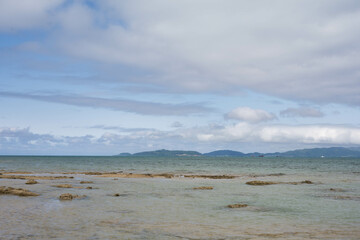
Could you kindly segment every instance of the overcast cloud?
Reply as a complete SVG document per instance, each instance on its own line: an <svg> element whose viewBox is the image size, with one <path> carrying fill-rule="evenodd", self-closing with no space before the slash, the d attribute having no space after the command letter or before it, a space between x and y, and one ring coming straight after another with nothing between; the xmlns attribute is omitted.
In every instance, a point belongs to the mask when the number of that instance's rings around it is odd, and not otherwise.
<svg viewBox="0 0 360 240"><path fill-rule="evenodd" d="M356 0L331 1L323 0L314 2L309 0L299 1L238 1L228 0L224 1L210 0L172 2L163 0L153 1L136 0L126 1L94 1L95 9L86 4L86 1L71 1L67 4L62 1L45 1L33 0L26 3L18 4L1 1L1 30L6 31L16 31L31 28L49 28L56 25L60 29L47 40L47 47L57 47L71 56L105 63L128 64L155 73L150 77L131 80L168 86L172 88L180 88L184 91L229 91L242 88L290 99L300 99L324 103L331 102L360 105L359 90L360 32L355 30L360 28L360 2Z"/></svg>
<svg viewBox="0 0 360 240"><path fill-rule="evenodd" d="M360 91L360 0L272 0L199 0L195 1L141 0L51 0L0 0L0 103L1 153L10 152L17 148L34 153L47 149L48 153L75 151L76 146L96 153L116 150L121 146L130 151L139 148L143 150L171 147L204 150L220 147L240 149L275 144L303 146L328 145L359 145ZM77 126L73 132L63 126ZM74 106L82 109L80 114L74 110ZM52 116L59 115L55 122Z"/></svg>
<svg viewBox="0 0 360 240"><path fill-rule="evenodd" d="M185 103L181 104L169 104L161 103L145 102L126 99L111 99L69 95L40 95L23 93L5 92L0 92L0 96L18 98L32 99L33 100L58 103L71 105L84 107L101 108L109 109L117 111L122 111L135 113L139 114L150 115L180 115L199 114L205 112L211 111L211 109L206 107L199 104L189 104Z"/></svg>
<svg viewBox="0 0 360 240"><path fill-rule="evenodd" d="M325 115L319 110L314 108L306 107L301 107L297 108L288 108L280 112L280 115L286 117L322 117Z"/></svg>

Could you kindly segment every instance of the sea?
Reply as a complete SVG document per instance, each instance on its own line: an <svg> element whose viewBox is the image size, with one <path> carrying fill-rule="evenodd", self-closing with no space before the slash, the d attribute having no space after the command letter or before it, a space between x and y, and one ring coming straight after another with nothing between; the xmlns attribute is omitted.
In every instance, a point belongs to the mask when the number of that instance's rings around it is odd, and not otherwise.
<svg viewBox="0 0 360 240"><path fill-rule="evenodd" d="M135 157L65 156L61 157L49 156L0 156L0 174L52 176L72 176L72 179L38 180L38 184L27 185L25 179L12 179L0 178L0 186L28 189L41 195L32 197L22 197L11 195L0 195L0 239L158 239L217 239L360 239L360 158L327 158L241 157ZM115 178L98 175L87 175L82 172L112 172L158 174L167 173L174 174L174 178ZM233 179L188 178L184 175L235 175ZM83 198L66 201L59 200L59 196L65 193L87 195ZM260 186L248 185L248 181L270 181L278 184ZM56 184L71 184L74 188L56 188ZM229 204L245 204L240 208L228 208ZM288 184L300 182L309 180L313 184ZM198 187L212 187L207 190L193 189ZM88 184L80 184L80 181L93 181Z"/></svg>

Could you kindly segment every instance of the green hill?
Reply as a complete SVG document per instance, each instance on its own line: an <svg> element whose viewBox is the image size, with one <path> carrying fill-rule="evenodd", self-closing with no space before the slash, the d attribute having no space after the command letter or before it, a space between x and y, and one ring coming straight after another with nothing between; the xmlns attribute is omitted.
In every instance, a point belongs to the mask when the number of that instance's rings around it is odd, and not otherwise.
<svg viewBox="0 0 360 240"><path fill-rule="evenodd" d="M288 157L360 157L360 153L359 151L355 151L347 148L339 147L333 147L329 148L320 148L304 149L285 152L284 153L280 153L279 156Z"/></svg>
<svg viewBox="0 0 360 240"><path fill-rule="evenodd" d="M191 151L173 150L169 150L161 149L163 150L149 151L145 152L141 152L133 154L133 156L170 156L168 157L175 156L201 156L202 154L196 151Z"/></svg>

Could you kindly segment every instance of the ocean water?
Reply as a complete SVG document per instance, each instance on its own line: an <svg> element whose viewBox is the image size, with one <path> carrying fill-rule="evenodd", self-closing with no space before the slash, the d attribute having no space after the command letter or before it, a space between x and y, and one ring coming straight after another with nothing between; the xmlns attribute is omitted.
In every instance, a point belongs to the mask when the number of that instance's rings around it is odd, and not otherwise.
<svg viewBox="0 0 360 240"><path fill-rule="evenodd" d="M36 197L21 197L9 195L0 195L0 239L360 239L360 159L342 158L335 159L257 158L238 158L180 157L170 158L142 157L11 157L1 156L0 161L0 172L27 171L41 175L72 175L74 179L38 180L39 184L25 185L26 180L18 179L0 179L0 186L24 188L40 194ZM172 173L179 176L171 179L163 178L111 178L73 173L74 172L98 171L105 172L121 171L136 173ZM298 182L310 179L315 184L280 184L264 186L252 186L244 183L253 180L287 182ZM183 174L196 174L237 175L235 179L218 179L184 178ZM70 201L61 201L57 198L64 193L86 195L86 199L78 199ZM94 189L76 188L64 189L51 186L57 184L71 184L75 187L90 186ZM246 208L230 209L227 205L237 203L248 204ZM214 190L194 190L193 187L211 186ZM93 184L80 184L81 180L93 181ZM121 196L115 197L115 192Z"/></svg>

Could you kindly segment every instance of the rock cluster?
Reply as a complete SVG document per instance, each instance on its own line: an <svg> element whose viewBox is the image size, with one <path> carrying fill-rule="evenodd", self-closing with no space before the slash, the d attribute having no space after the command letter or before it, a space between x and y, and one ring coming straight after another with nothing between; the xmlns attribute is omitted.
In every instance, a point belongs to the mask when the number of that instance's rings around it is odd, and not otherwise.
<svg viewBox="0 0 360 240"><path fill-rule="evenodd" d="M26 196L24 197L31 196L39 196L39 194L35 193L25 189L19 188L14 188L10 187L0 186L0 195L4 194L5 195L9 195Z"/></svg>
<svg viewBox="0 0 360 240"><path fill-rule="evenodd" d="M230 208L243 208L249 206L246 204L231 204L226 207Z"/></svg>
<svg viewBox="0 0 360 240"><path fill-rule="evenodd" d="M81 181L80 184L89 184L93 183L93 181Z"/></svg>
<svg viewBox="0 0 360 240"><path fill-rule="evenodd" d="M26 184L30 184L28 185L32 184L36 184L39 182L35 181L37 180L31 179L27 181Z"/></svg>
<svg viewBox="0 0 360 240"><path fill-rule="evenodd" d="M74 187L70 184L61 184L59 185L53 185L53 187L64 188L72 188Z"/></svg>
<svg viewBox="0 0 360 240"><path fill-rule="evenodd" d="M86 197L85 195L75 195L68 193L63 193L65 194L61 194L59 197L60 200L69 200L78 199L82 199Z"/></svg>
<svg viewBox="0 0 360 240"><path fill-rule="evenodd" d="M290 184L294 185L305 184L313 184L313 182L309 180L303 180L305 181L297 182L280 182L264 181L250 181L245 183L249 185L260 186L266 185L281 184Z"/></svg>
<svg viewBox="0 0 360 240"><path fill-rule="evenodd" d="M251 185L259 186L266 185L278 184L277 182L265 181L248 181L250 182L246 182L246 184Z"/></svg>

